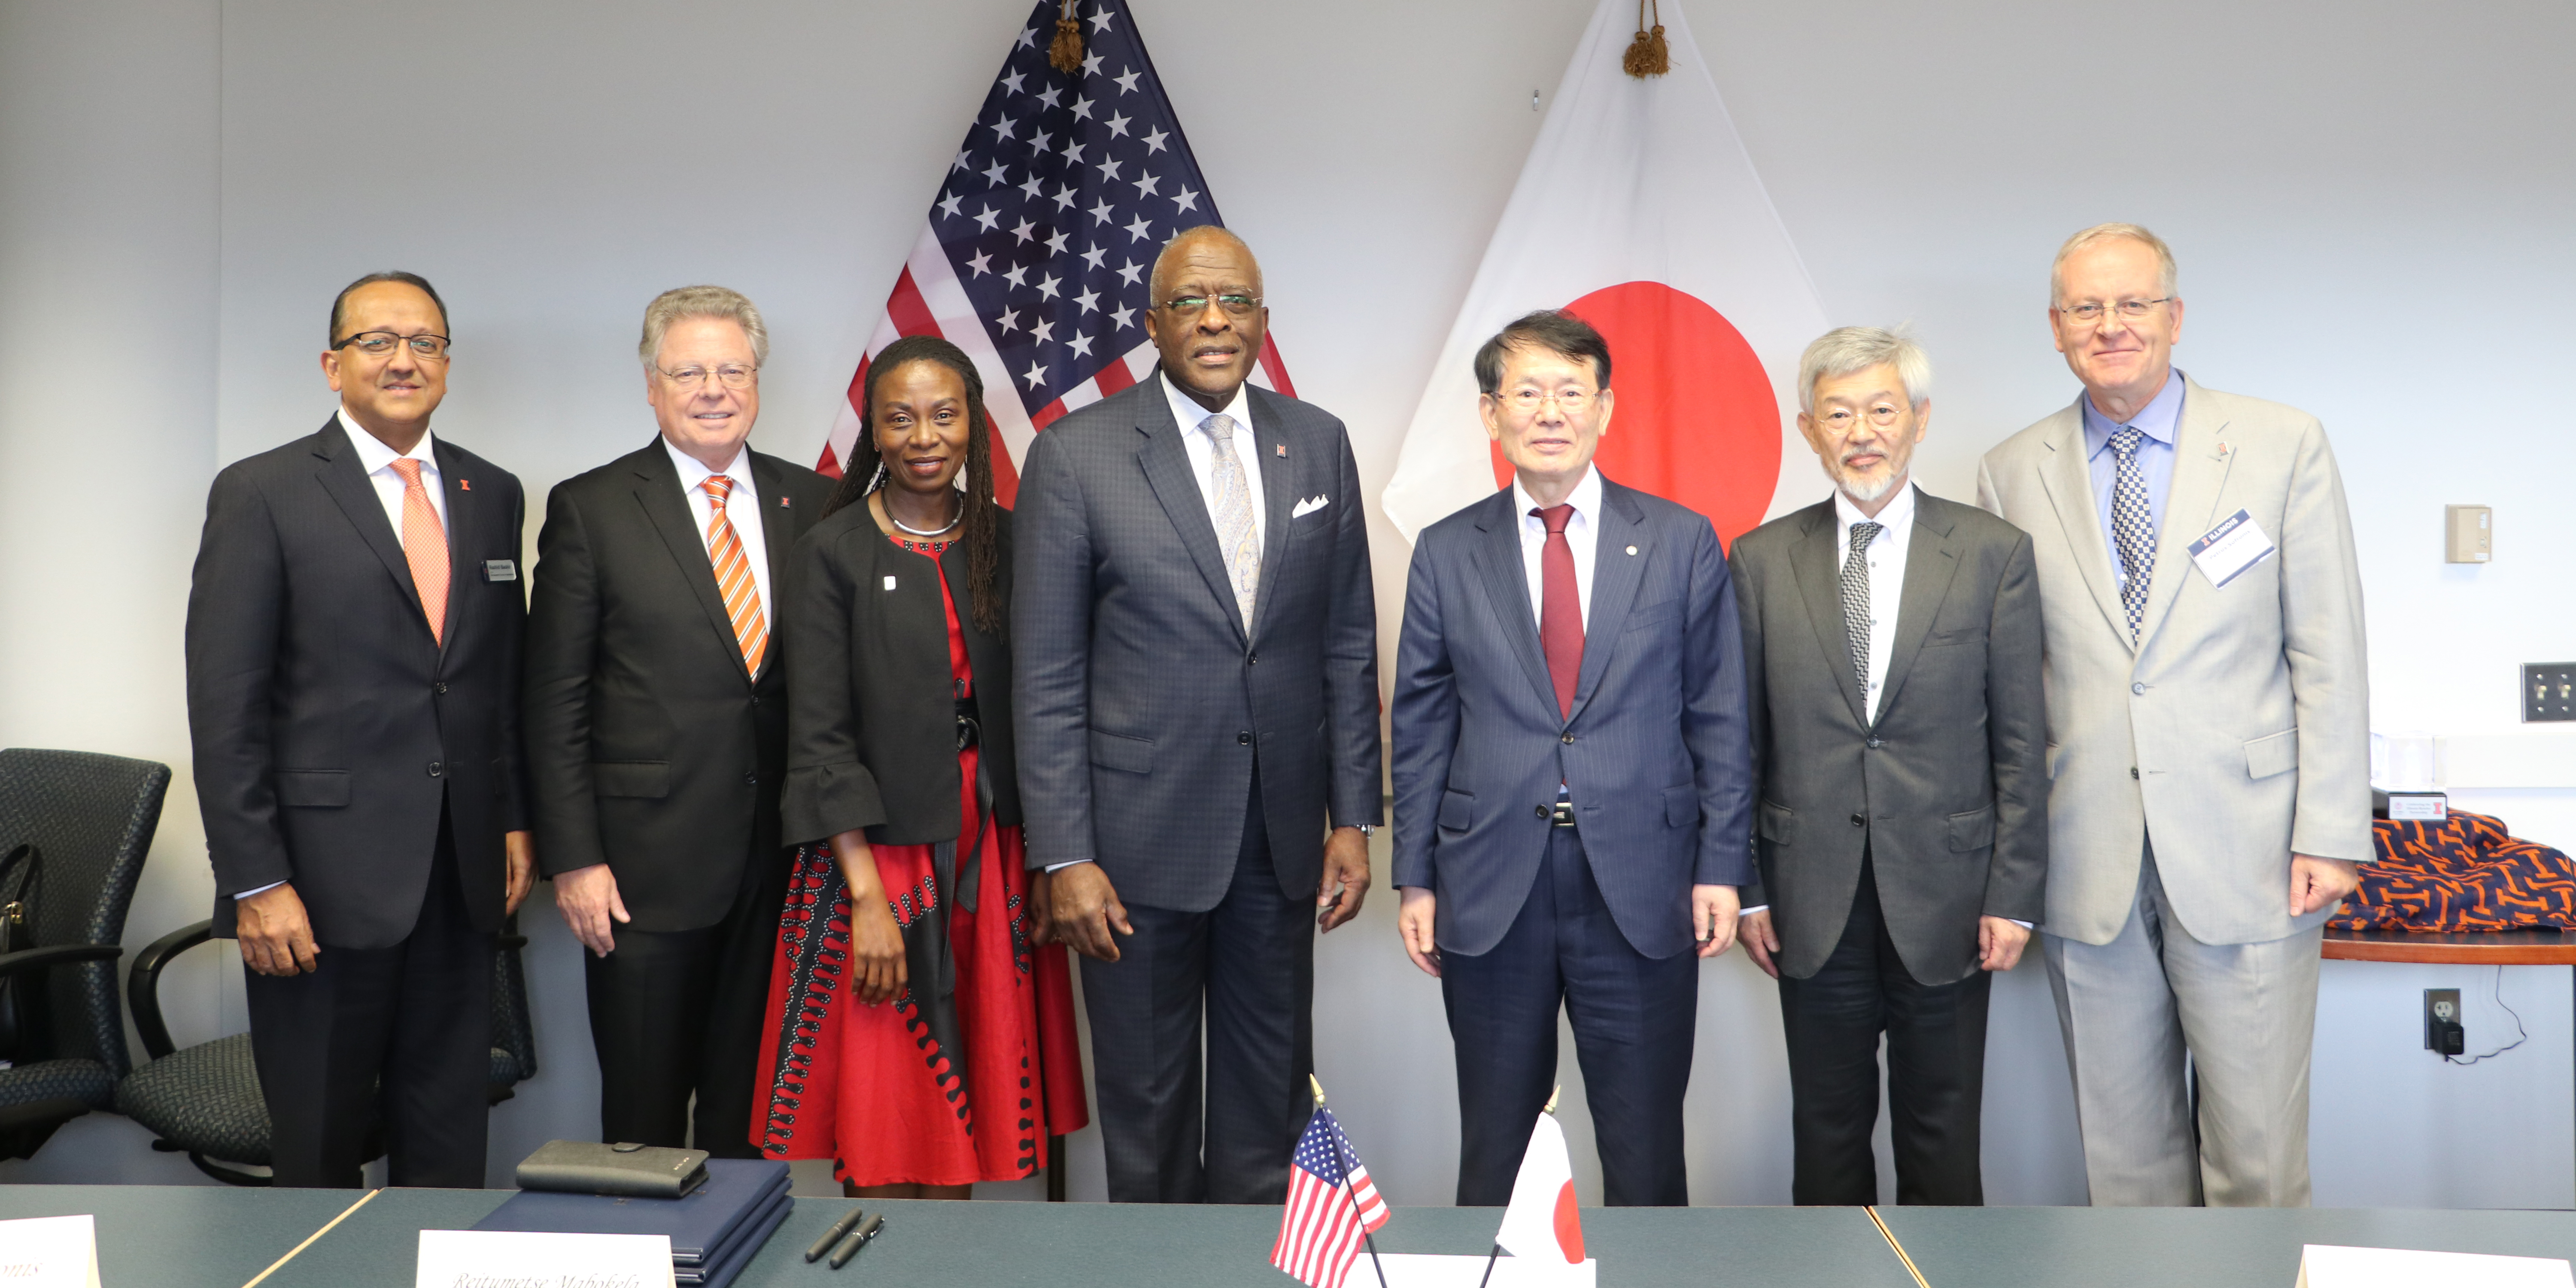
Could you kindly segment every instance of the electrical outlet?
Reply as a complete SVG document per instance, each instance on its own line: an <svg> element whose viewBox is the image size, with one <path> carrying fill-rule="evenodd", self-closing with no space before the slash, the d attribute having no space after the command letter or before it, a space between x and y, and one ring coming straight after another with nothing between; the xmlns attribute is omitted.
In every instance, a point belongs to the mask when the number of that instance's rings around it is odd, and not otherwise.
<svg viewBox="0 0 2576 1288"><path fill-rule="evenodd" d="M2521 668L2522 684L2522 722L2576 721L2576 662L2524 664Z"/></svg>
<svg viewBox="0 0 2576 1288"><path fill-rule="evenodd" d="M2425 989L2424 994L2424 1047L2444 1056L2464 1053L2465 1045L2459 989Z"/></svg>

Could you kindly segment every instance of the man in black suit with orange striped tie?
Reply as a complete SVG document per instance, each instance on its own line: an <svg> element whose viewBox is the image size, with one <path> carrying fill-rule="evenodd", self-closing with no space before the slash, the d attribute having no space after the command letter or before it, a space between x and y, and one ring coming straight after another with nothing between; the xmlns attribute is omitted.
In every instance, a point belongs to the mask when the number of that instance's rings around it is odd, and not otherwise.
<svg viewBox="0 0 2576 1288"><path fill-rule="evenodd" d="M186 665L194 771L216 882L215 933L239 938L255 1060L271 1120L273 1180L280 1186L355 1186L379 1108L393 1185L480 1188L484 1178L494 932L533 880L517 721L524 614L518 568L523 499L514 477L429 431L445 389L450 357L445 307L427 281L406 272L361 277L335 299L322 368L341 405L320 431L226 467L214 481L188 605Z"/></svg>
<svg viewBox="0 0 2576 1288"><path fill-rule="evenodd" d="M550 495L530 616L526 723L538 850L560 912L584 946L589 1020L600 1067L602 1139L674 1146L690 1142L720 1157L754 1158L750 1117L774 942L789 866L778 836L788 714L777 595L785 555L828 502L830 479L746 446L759 410L759 368L767 354L766 326L750 300L726 287L691 286L664 292L647 307L638 355L661 434L640 450L558 485Z"/></svg>

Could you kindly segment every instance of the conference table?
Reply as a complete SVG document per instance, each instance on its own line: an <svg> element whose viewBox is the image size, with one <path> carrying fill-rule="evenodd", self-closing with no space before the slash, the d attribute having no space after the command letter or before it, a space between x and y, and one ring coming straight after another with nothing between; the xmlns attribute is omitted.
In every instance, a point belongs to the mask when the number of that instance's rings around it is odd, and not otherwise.
<svg viewBox="0 0 2576 1288"><path fill-rule="evenodd" d="M1978 1288L2053 1285L2291 1288L2305 1242L2576 1258L2576 1215L2568 1212L2007 1208L1585 1209L1581 1219L1603 1288L1677 1284L1905 1288ZM736 1283L746 1287L886 1284L918 1288L1053 1288L1093 1284L1132 1288L1283 1288L1292 1282L1267 1264L1278 1208L870 1201L888 1217L884 1234L841 1273L802 1260L802 1251L851 1204L842 1199L803 1198ZM0 1186L0 1218L94 1214L105 1288L345 1288L411 1288L419 1230L467 1228L508 1197L506 1191L382 1190L351 1211L356 1192L141 1186ZM1382 1252L1482 1253L1500 1217L1497 1209L1401 1208L1378 1237ZM1363 1257L1349 1284L1367 1288L1375 1282Z"/></svg>

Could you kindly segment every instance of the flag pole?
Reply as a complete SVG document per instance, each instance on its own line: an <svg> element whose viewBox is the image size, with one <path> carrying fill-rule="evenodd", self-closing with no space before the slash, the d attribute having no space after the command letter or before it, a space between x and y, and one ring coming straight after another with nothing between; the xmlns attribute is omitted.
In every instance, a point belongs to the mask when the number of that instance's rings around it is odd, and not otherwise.
<svg viewBox="0 0 2576 1288"><path fill-rule="evenodd" d="M1346 1159L1341 1156L1342 1143L1336 1131L1336 1167L1346 1200L1361 1231L1381 1288L1388 1287L1374 1239L1358 1206L1350 1181L1350 1170ZM1318 1079L1310 1072L1309 1081L1316 1108L1319 1112L1325 1107L1326 1099Z"/></svg>
<svg viewBox="0 0 2576 1288"><path fill-rule="evenodd" d="M1487 1288L1494 1265L1502 1249L1497 1241L1489 1253L1488 1262L1483 1275L1480 1279L1478 1288ZM1542 1113L1553 1115L1556 1111L1561 1092L1561 1084L1552 1089L1550 1097L1542 1108ZM1321 1104L1320 1091L1318 1086L1318 1103Z"/></svg>

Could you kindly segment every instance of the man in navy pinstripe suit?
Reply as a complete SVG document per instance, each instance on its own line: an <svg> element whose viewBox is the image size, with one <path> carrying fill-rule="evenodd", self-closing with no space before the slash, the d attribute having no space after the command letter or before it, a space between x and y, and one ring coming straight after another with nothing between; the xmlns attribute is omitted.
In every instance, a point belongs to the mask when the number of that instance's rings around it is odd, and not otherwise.
<svg viewBox="0 0 2576 1288"><path fill-rule="evenodd" d="M1079 952L1111 1200L1280 1204L1286 1193L1289 1160L1309 1110L1313 938L1354 916L1370 880L1365 833L1379 822L1381 770L1373 592L1355 462L1342 423L1317 407L1247 384L1267 328L1259 268L1247 246L1220 227L1179 233L1155 262L1148 327L1162 358L1156 376L1065 417L1036 437L1017 497L1013 611L1014 709L1029 863L1052 872L1050 930Z"/></svg>
<svg viewBox="0 0 2576 1288"><path fill-rule="evenodd" d="M1681 1105L1691 1062L1699 960L1725 952L1737 933L1738 887L1749 883L1752 774L1739 624L1723 553L1706 517L1602 478L1590 461L1614 409L1607 343L1573 315L1541 311L1510 324L1476 355L1483 420L1517 473L1513 485L1425 529L1415 545L1393 695L1395 871L1405 947L1417 966L1440 979L1457 1057L1462 1135L1458 1204L1505 1204L1532 1126L1555 1082L1559 1006L1573 1024L1610 1205L1686 1205Z"/></svg>

